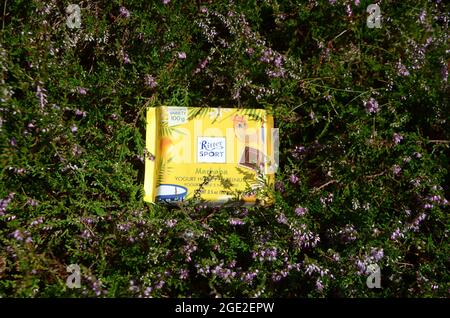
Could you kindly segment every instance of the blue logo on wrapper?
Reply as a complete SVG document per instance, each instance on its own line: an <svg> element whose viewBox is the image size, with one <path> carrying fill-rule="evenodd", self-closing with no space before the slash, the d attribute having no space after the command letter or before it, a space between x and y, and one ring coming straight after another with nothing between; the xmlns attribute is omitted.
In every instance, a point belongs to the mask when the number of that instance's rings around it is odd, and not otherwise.
<svg viewBox="0 0 450 318"><path fill-rule="evenodd" d="M197 162L202 163L226 163L226 141L225 137L198 137L197 144Z"/></svg>

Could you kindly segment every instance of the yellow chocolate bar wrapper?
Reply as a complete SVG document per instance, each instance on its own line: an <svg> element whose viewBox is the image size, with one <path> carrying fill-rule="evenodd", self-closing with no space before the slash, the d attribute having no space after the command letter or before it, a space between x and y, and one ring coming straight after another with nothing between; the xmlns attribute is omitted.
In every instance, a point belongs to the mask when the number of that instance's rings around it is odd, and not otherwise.
<svg viewBox="0 0 450 318"><path fill-rule="evenodd" d="M213 108L160 106L147 108L146 139L146 147L147 153L145 161L144 200L153 203L158 202L177 203L190 199L194 199L217 204L232 202L248 205L259 204L270 204L272 200L270 191L273 187L275 162L273 156L273 117L261 109Z"/></svg>

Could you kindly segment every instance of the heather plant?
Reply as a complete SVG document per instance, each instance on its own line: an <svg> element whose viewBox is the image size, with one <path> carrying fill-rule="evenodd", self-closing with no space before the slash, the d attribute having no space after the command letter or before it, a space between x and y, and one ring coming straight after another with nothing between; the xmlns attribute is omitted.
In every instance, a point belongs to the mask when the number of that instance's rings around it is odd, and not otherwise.
<svg viewBox="0 0 450 318"><path fill-rule="evenodd" d="M368 28L366 8L372 1L174 1L58 1L18 0L5 2L1 9L0 76L0 297L433 297L448 297L449 286L448 200L450 193L449 151L448 6L444 1L377 1L381 11L380 28ZM145 108L159 105L264 108L272 113L280 133L280 163L273 192L275 203L269 207L214 207L187 201L178 207L143 203L144 158L151 155L145 149ZM80 288L69 288L66 282L69 264L78 264L81 276ZM381 286L370 289L366 282L374 263L380 268ZM74 9L66 10L71 3L80 5L80 27L73 18Z"/></svg>

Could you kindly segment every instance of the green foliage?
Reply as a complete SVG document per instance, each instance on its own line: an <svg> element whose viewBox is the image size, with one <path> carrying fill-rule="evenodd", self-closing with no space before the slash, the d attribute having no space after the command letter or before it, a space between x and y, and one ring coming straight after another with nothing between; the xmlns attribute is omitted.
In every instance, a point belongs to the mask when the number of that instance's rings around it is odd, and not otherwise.
<svg viewBox="0 0 450 318"><path fill-rule="evenodd" d="M0 90L0 296L51 297L184 297L188 296L259 297L446 297L449 289L448 198L450 194L448 74L448 8L443 1L383 1L381 29L366 26L368 1L168 1L81 1L81 29L71 29L66 25L68 1L8 0L1 9ZM188 203L178 208L143 203L143 165L145 138L145 108L149 105L216 107L264 108L274 114L280 133L280 167L278 171L274 206L262 208L208 207ZM69 289L66 284L68 264L78 264L81 269L81 289ZM366 284L369 264L378 264L381 269L381 289L369 289Z"/></svg>

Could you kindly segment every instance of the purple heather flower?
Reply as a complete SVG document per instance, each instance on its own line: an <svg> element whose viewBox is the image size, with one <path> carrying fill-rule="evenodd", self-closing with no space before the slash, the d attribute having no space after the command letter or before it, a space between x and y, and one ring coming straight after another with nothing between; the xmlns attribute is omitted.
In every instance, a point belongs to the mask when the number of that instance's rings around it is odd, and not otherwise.
<svg viewBox="0 0 450 318"><path fill-rule="evenodd" d="M241 280L242 280L248 284L252 284L254 278L257 276L258 270L254 271L256 272L251 272L243 273L242 276Z"/></svg>
<svg viewBox="0 0 450 318"><path fill-rule="evenodd" d="M426 10L422 10L419 16L419 21L422 23L426 22L425 21L426 15Z"/></svg>
<svg viewBox="0 0 450 318"><path fill-rule="evenodd" d="M283 193L285 191L285 187L283 182L279 181L276 181L275 184L275 189L280 192Z"/></svg>
<svg viewBox="0 0 450 318"><path fill-rule="evenodd" d="M199 67L200 69L204 69L208 64L209 63L209 59L208 58L204 60L200 63Z"/></svg>
<svg viewBox="0 0 450 318"><path fill-rule="evenodd" d="M393 139L395 145L396 143L396 145L400 143L403 139L403 136L401 134L395 133L394 132Z"/></svg>
<svg viewBox="0 0 450 318"><path fill-rule="evenodd" d="M80 148L76 143L72 148L72 153L74 157L75 155L75 157L81 154L82 152Z"/></svg>
<svg viewBox="0 0 450 318"><path fill-rule="evenodd" d="M420 224L426 217L426 213L421 213L413 222L411 225L411 228L414 230L418 230L418 228Z"/></svg>
<svg viewBox="0 0 450 318"><path fill-rule="evenodd" d="M279 274L275 273L273 273L271 278L273 282L277 282L281 280L282 278L283 277Z"/></svg>
<svg viewBox="0 0 450 318"><path fill-rule="evenodd" d="M390 238L393 240L397 240L399 238L403 238L404 236L404 235L399 228L395 228L397 229L392 233Z"/></svg>
<svg viewBox="0 0 450 318"><path fill-rule="evenodd" d="M181 280L187 279L189 275L189 271L186 269L181 269L180 272L180 276L179 276Z"/></svg>
<svg viewBox="0 0 450 318"><path fill-rule="evenodd" d="M322 277L329 274L329 270L328 269L324 269L319 266L315 264L309 264L307 265L306 266L305 273L311 276L315 273L317 273Z"/></svg>
<svg viewBox="0 0 450 318"><path fill-rule="evenodd" d="M261 255L265 257L268 261L272 261L276 260L277 256L277 249L275 248L267 248L261 252Z"/></svg>
<svg viewBox="0 0 450 318"><path fill-rule="evenodd" d="M208 13L208 8L206 7L201 7L200 10L200 12L205 14Z"/></svg>
<svg viewBox="0 0 450 318"><path fill-rule="evenodd" d="M325 197L321 197L320 200L320 201L324 206L328 204L333 202L333 197L334 197L333 193L327 193L329 194Z"/></svg>
<svg viewBox="0 0 450 318"><path fill-rule="evenodd" d="M209 61L209 59L207 58L205 59L199 63L197 67L194 71L194 74L196 74L200 72L202 70L208 65ZM238 95L238 92L237 93Z"/></svg>
<svg viewBox="0 0 450 318"><path fill-rule="evenodd" d="M259 259L261 262L265 260L268 261L275 261L277 257L277 250L274 246L274 248L267 248L258 252L259 251L253 251L252 254L252 258L255 259Z"/></svg>
<svg viewBox="0 0 450 318"><path fill-rule="evenodd" d="M20 241L24 240L23 239L23 235L21 231L17 229L18 230L16 230L12 233L11 234L15 240Z"/></svg>
<svg viewBox="0 0 450 318"><path fill-rule="evenodd" d="M373 248L371 251L371 255L375 262L379 261L380 260L384 257L384 252L382 248L380 249Z"/></svg>
<svg viewBox="0 0 450 318"><path fill-rule="evenodd" d="M359 6L360 2L360 0L355 0L354 3L356 6Z"/></svg>
<svg viewBox="0 0 450 318"><path fill-rule="evenodd" d="M177 55L178 58L183 60L186 59L186 53L184 52L178 52Z"/></svg>
<svg viewBox="0 0 450 318"><path fill-rule="evenodd" d="M123 60L124 64L129 64L131 61L129 58L128 54L125 52L123 54Z"/></svg>
<svg viewBox="0 0 450 318"><path fill-rule="evenodd" d="M128 231L131 227L131 223L129 222L125 223L122 223L117 225L117 229L120 231L124 231L124 232Z"/></svg>
<svg viewBox="0 0 450 318"><path fill-rule="evenodd" d="M295 209L295 213L299 216L303 216L307 213L308 209L303 207L298 207Z"/></svg>
<svg viewBox="0 0 450 318"><path fill-rule="evenodd" d="M430 196L429 199L431 201L435 202L439 202L441 201L441 197L437 195L432 195L434 196Z"/></svg>
<svg viewBox="0 0 450 318"><path fill-rule="evenodd" d="M30 223L30 226L34 226L40 224L44 223L43 222L43 218L41 217L39 217L39 218L35 220Z"/></svg>
<svg viewBox="0 0 450 318"><path fill-rule="evenodd" d="M121 6L119 10L120 16L121 17L127 19L125 18L129 18L130 14L130 13L125 7Z"/></svg>
<svg viewBox="0 0 450 318"><path fill-rule="evenodd" d="M86 111L82 111L78 109L75 110L75 115L78 116L86 117L87 112Z"/></svg>
<svg viewBox="0 0 450 318"><path fill-rule="evenodd" d="M337 262L341 261L340 260L340 256L339 253L335 253L332 255L332 259Z"/></svg>
<svg viewBox="0 0 450 318"><path fill-rule="evenodd" d="M332 6L333 5L336 3L336 0L329 0L329 2Z"/></svg>
<svg viewBox="0 0 450 318"><path fill-rule="evenodd" d="M10 145L14 147L18 145L17 144L16 138L12 137L10 140Z"/></svg>
<svg viewBox="0 0 450 318"><path fill-rule="evenodd" d="M170 219L165 222L165 224L170 228L174 227L177 223L177 220L175 219Z"/></svg>
<svg viewBox="0 0 450 318"><path fill-rule="evenodd" d="M295 184L298 183L299 179L295 174L292 174L289 179L291 183Z"/></svg>
<svg viewBox="0 0 450 318"><path fill-rule="evenodd" d="M429 203L425 203L427 204L424 204L424 209L432 209L433 207L433 205Z"/></svg>
<svg viewBox="0 0 450 318"><path fill-rule="evenodd" d="M306 230L306 225L302 224L301 223L300 229L294 229L293 232L293 239L294 243L298 248L309 247L315 247L320 241L320 237L312 232L308 230Z"/></svg>
<svg viewBox="0 0 450 318"><path fill-rule="evenodd" d="M144 295L145 297L149 297L151 292L152 292L153 288L149 286L150 287L147 287L144 291Z"/></svg>
<svg viewBox="0 0 450 318"><path fill-rule="evenodd" d="M297 159L299 159L301 156L302 155L306 152L306 148L303 146L295 146L295 148L290 152L292 152L292 156Z"/></svg>
<svg viewBox="0 0 450 318"><path fill-rule="evenodd" d="M247 216L249 211L247 208L242 208L241 213L240 211L240 216L243 217ZM239 211L238 212L239 214Z"/></svg>
<svg viewBox="0 0 450 318"><path fill-rule="evenodd" d="M287 220L286 216L282 213L279 215L278 215L276 219L278 223L283 224L287 224Z"/></svg>
<svg viewBox="0 0 450 318"><path fill-rule="evenodd" d="M86 231L85 229L81 235L82 238L87 239L91 237L91 233L86 229Z"/></svg>
<svg viewBox="0 0 450 318"><path fill-rule="evenodd" d="M364 106L366 107L366 111L369 113L377 113L379 110L379 105L377 101L373 98L371 97L369 100L364 102Z"/></svg>
<svg viewBox="0 0 450 318"><path fill-rule="evenodd" d="M317 279L316 284L316 288L318 291L322 291L324 287L324 285L323 285L321 280L319 279Z"/></svg>
<svg viewBox="0 0 450 318"><path fill-rule="evenodd" d="M319 272L320 270L320 269L317 265L313 264L309 264L306 266L305 273L311 276L314 272Z"/></svg>
<svg viewBox="0 0 450 318"><path fill-rule="evenodd" d="M285 70L283 69L278 69L274 71L272 70L266 70L266 74L270 77L274 78L285 77Z"/></svg>
<svg viewBox="0 0 450 318"><path fill-rule="evenodd" d="M358 259L355 264L357 266L358 270L358 272L356 272L360 275L364 274L366 270L366 265L362 261Z"/></svg>
<svg viewBox="0 0 450 318"><path fill-rule="evenodd" d="M77 93L81 95L86 95L87 93L87 89L82 87L78 87L77 89Z"/></svg>
<svg viewBox="0 0 450 318"><path fill-rule="evenodd" d="M400 62L398 62L397 65L397 72L399 76L409 76L410 74L408 69Z"/></svg>
<svg viewBox="0 0 450 318"><path fill-rule="evenodd" d="M237 218L230 218L229 221L230 224L233 225L243 225L246 223L242 220Z"/></svg>
<svg viewBox="0 0 450 318"><path fill-rule="evenodd" d="M145 85L149 87L150 88L155 88L157 85L157 83L155 79L152 75L146 75L144 78Z"/></svg>
<svg viewBox="0 0 450 318"><path fill-rule="evenodd" d="M280 55L278 55L274 60L274 65L279 68L282 66L284 61L283 62L283 57Z"/></svg>
<svg viewBox="0 0 450 318"><path fill-rule="evenodd" d="M351 4L347 4L346 6L346 10L347 16L351 17L352 15L352 9L350 5Z"/></svg>
<svg viewBox="0 0 450 318"><path fill-rule="evenodd" d="M36 91L36 95L39 99L39 103L41 108L44 108L47 103L47 101L46 97L47 97L46 93L46 89L42 87L39 85L37 85Z"/></svg>
<svg viewBox="0 0 450 318"><path fill-rule="evenodd" d="M171 0L162 0L162 2L164 5L169 4Z"/></svg>
<svg viewBox="0 0 450 318"><path fill-rule="evenodd" d="M356 240L358 232L357 231L352 224L347 224L343 229L338 232L338 233L341 237L342 240L346 242L350 242Z"/></svg>
<svg viewBox="0 0 450 318"><path fill-rule="evenodd" d="M92 224L94 221L92 218L88 217L84 217L80 218L81 221L88 224Z"/></svg>
<svg viewBox="0 0 450 318"><path fill-rule="evenodd" d="M135 293L139 291L139 287L132 285L129 287L129 291L133 292Z"/></svg>
<svg viewBox="0 0 450 318"><path fill-rule="evenodd" d="M448 68L447 64L444 63L441 69L441 74L442 80L446 83L448 80Z"/></svg>
<svg viewBox="0 0 450 318"><path fill-rule="evenodd" d="M72 133L76 133L78 129L76 125L72 125L70 128L70 129Z"/></svg>
<svg viewBox="0 0 450 318"><path fill-rule="evenodd" d="M273 53L271 49L266 49L262 51L262 57L261 55L260 60L261 62L270 63L272 61L273 57Z"/></svg>
<svg viewBox="0 0 450 318"><path fill-rule="evenodd" d="M100 297L102 290L102 284L100 280L96 281L95 280L92 286L92 289L98 297L99 295Z"/></svg>
<svg viewBox="0 0 450 318"><path fill-rule="evenodd" d="M191 254L197 250L197 246L191 243L184 246L183 247L183 251L186 257L186 262L190 262L192 260L191 255Z"/></svg>
<svg viewBox="0 0 450 318"><path fill-rule="evenodd" d="M410 181L410 183L415 187L419 187L421 183L420 179L417 178Z"/></svg>
<svg viewBox="0 0 450 318"><path fill-rule="evenodd" d="M36 207L38 205L38 201L37 201L33 199L29 198L27 201L27 204L33 207Z"/></svg>
<svg viewBox="0 0 450 318"><path fill-rule="evenodd" d="M394 165L392 169L393 170L393 174L396 175L398 175L402 170L400 166L398 165Z"/></svg>

